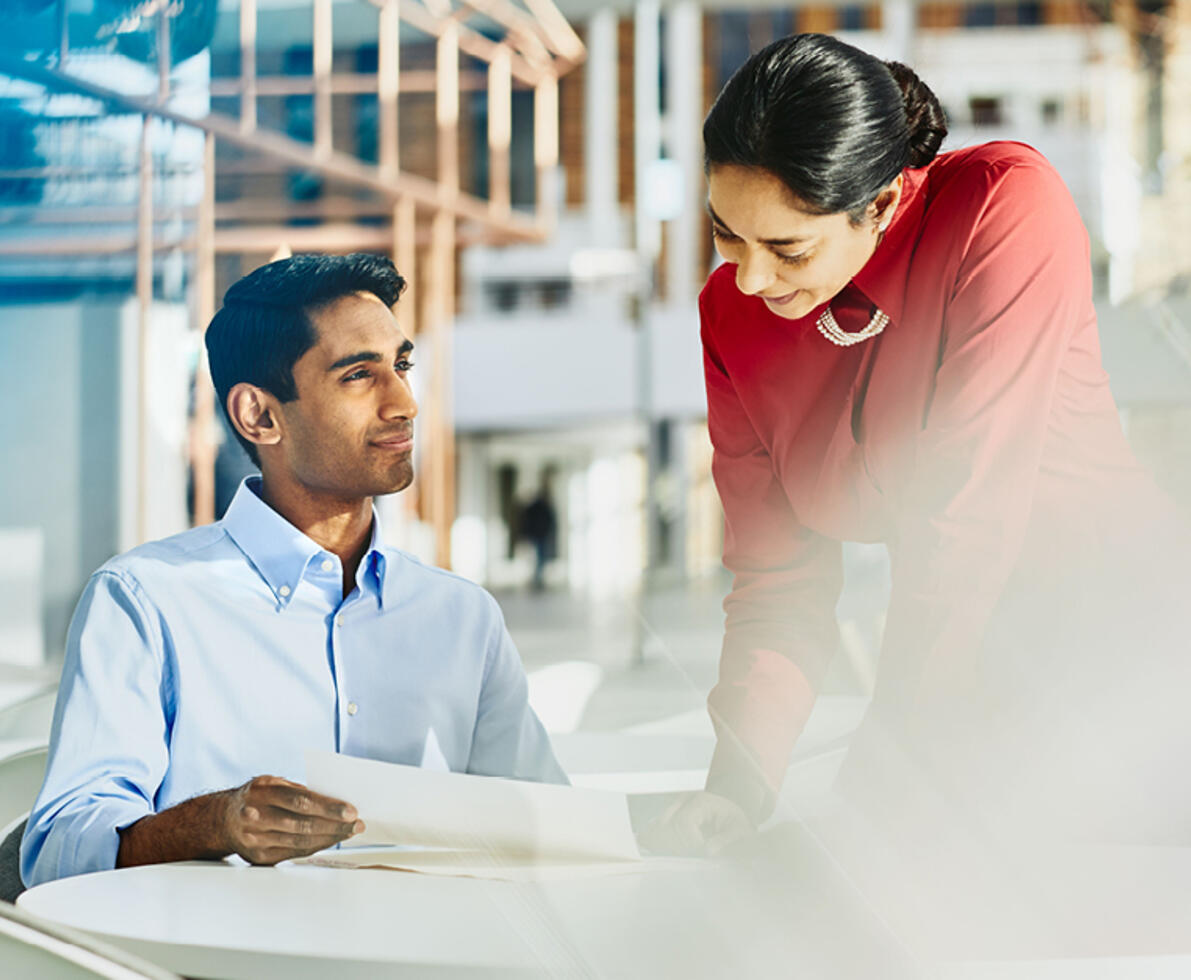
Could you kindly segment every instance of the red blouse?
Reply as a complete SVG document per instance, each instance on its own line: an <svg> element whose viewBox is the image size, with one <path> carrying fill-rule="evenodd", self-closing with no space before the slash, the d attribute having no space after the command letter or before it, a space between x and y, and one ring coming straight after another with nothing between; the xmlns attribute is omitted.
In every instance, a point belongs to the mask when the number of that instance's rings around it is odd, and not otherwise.
<svg viewBox="0 0 1191 980"><path fill-rule="evenodd" d="M973 657L1009 579L1028 564L1036 584L1061 573L1050 559L1082 536L1104 513L1098 502L1119 497L1143 478L1125 441L1101 361L1093 305L1087 234L1067 189L1049 163L1029 146L1001 141L942 154L924 168L905 171L904 193L890 227L871 258L831 306L845 331L863 328L875 305L891 317L884 333L848 348L835 345L815 328L822 306L799 320L785 320L734 286L735 265L717 268L699 297L714 473L726 516L725 564L733 573L719 681L708 701L720 738L708 786L755 809L760 803L745 773L763 773L770 793L779 783L839 635L834 610L842 586L841 540L884 541L890 546L893 582L875 699L910 715L957 696L972 679Z"/></svg>

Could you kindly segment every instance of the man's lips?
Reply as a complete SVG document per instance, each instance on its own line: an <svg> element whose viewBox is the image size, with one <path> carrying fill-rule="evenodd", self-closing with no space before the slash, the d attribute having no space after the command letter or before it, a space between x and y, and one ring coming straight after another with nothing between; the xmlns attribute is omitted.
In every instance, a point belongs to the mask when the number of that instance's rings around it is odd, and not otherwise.
<svg viewBox="0 0 1191 980"><path fill-rule="evenodd" d="M406 452L412 450L413 446L413 437L412 433L404 433L390 436L378 440L374 440L372 444L382 449L394 452Z"/></svg>

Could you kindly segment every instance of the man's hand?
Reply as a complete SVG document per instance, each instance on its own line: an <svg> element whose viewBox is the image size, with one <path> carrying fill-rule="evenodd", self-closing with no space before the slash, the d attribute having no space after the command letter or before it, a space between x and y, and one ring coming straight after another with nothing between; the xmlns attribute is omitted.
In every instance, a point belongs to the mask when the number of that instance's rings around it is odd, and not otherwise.
<svg viewBox="0 0 1191 980"><path fill-rule="evenodd" d="M219 859L235 853L254 864L271 865L290 858L306 856L360 833L364 828L354 807L343 801L322 796L297 783L268 775L256 777L239 787L190 799L121 829L116 865L121 867L195 859Z"/></svg>
<svg viewBox="0 0 1191 980"><path fill-rule="evenodd" d="M254 864L271 865L287 859L306 856L329 847L363 831L364 825L353 806L343 801L320 795L299 784L274 776L259 776L228 792L223 827L227 849Z"/></svg>
<svg viewBox="0 0 1191 980"><path fill-rule="evenodd" d="M640 843L647 849L655 853L691 856L714 856L729 846L755 832L755 828L742 808L727 798L705 791L699 791L686 796L675 803L640 833Z"/></svg>

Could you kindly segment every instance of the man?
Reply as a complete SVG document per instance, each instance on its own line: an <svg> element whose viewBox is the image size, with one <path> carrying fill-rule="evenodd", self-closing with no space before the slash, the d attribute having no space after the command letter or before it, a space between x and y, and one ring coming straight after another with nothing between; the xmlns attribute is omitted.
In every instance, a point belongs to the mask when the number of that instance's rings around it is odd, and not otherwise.
<svg viewBox="0 0 1191 980"><path fill-rule="evenodd" d="M22 842L22 876L27 885L88 871L155 862L238 855L266 865L333 846L363 829L351 803L325 798L301 785L305 749L325 749L393 762L544 781L565 782L544 730L528 705L525 675L494 600L479 587L382 545L371 498L403 489L411 483L415 402L408 377L412 348L390 312L405 284L388 260L363 254L341 257L303 255L265 265L232 286L206 337L213 382L235 433L262 473L243 482L222 521L131 550L107 563L89 581L72 622L52 734L48 772Z"/></svg>

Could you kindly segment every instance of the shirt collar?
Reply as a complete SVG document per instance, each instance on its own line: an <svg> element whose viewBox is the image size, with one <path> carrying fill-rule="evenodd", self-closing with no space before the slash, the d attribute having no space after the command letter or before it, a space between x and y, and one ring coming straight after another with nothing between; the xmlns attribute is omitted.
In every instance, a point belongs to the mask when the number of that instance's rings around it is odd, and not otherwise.
<svg viewBox="0 0 1191 980"><path fill-rule="evenodd" d="M220 523L269 587L281 608L289 605L311 561L326 551L263 501L260 495L262 477L254 475L243 480ZM379 604L383 604L385 566L379 517L374 506L370 544L357 572L357 583L362 591L372 590Z"/></svg>
<svg viewBox="0 0 1191 980"><path fill-rule="evenodd" d="M852 283L895 323L900 322L904 307L905 292L909 266L922 222L925 198L921 191L928 169L905 169L902 195L892 220L877 248L862 269L853 278Z"/></svg>

